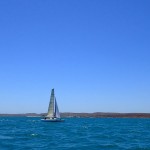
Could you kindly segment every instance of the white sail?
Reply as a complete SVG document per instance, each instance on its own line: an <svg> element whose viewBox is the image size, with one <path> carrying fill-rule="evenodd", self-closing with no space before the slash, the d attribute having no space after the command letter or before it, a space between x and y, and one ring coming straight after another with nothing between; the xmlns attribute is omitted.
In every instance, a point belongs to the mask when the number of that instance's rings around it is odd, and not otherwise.
<svg viewBox="0 0 150 150"><path fill-rule="evenodd" d="M54 111L54 102L55 98L54 93L54 89L52 89L51 94L50 101L48 109L48 113L46 117L53 118L55 116Z"/></svg>
<svg viewBox="0 0 150 150"><path fill-rule="evenodd" d="M55 99L55 116L56 118L60 118L60 115L57 103L56 98Z"/></svg>

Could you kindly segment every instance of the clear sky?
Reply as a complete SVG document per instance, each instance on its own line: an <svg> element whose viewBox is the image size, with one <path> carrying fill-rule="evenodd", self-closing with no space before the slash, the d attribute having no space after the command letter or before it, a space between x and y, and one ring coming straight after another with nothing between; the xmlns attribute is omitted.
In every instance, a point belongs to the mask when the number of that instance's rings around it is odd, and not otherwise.
<svg viewBox="0 0 150 150"><path fill-rule="evenodd" d="M63 112L141 112L150 113L150 0L12 0L1 0L0 3L0 113L20 113L33 112L37 113L46 112L48 108L50 92L54 87L60 111Z"/></svg>

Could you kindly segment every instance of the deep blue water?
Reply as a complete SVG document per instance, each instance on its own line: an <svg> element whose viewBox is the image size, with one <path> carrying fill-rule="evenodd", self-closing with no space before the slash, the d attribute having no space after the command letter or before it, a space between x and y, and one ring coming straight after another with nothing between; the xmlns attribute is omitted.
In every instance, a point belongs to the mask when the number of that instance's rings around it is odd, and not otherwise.
<svg viewBox="0 0 150 150"><path fill-rule="evenodd" d="M0 117L0 150L124 150L150 150L150 119L129 119L99 118L71 118L65 119L65 122L41 122L40 118L16 117Z"/></svg>

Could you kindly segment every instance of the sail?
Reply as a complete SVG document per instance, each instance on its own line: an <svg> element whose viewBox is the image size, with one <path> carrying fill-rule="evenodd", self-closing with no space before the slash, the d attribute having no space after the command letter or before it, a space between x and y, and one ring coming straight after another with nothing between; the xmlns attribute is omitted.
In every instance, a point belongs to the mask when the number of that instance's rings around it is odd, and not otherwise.
<svg viewBox="0 0 150 150"><path fill-rule="evenodd" d="M55 98L54 93L54 89L52 89L51 94L49 106L48 111L48 113L46 117L51 117L49 118L54 117L55 113L54 115L54 102Z"/></svg>
<svg viewBox="0 0 150 150"><path fill-rule="evenodd" d="M60 118L60 115L57 103L56 98L55 99L55 116L56 118Z"/></svg>

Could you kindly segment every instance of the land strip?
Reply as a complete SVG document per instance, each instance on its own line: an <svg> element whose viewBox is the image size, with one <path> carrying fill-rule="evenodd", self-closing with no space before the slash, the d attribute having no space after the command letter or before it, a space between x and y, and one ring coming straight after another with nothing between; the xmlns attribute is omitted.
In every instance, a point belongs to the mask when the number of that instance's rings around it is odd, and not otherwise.
<svg viewBox="0 0 150 150"><path fill-rule="evenodd" d="M106 113L102 112L88 113L77 113L67 112L63 112L65 113L61 113L61 117L68 118L66 117L71 118L71 117L78 118L150 118L150 113L108 113L110 112ZM38 113L26 113L24 114L0 114L1 118L3 115L3 117L7 116L14 117L22 117L20 116L25 117L42 117L46 115L46 113L36 114Z"/></svg>

